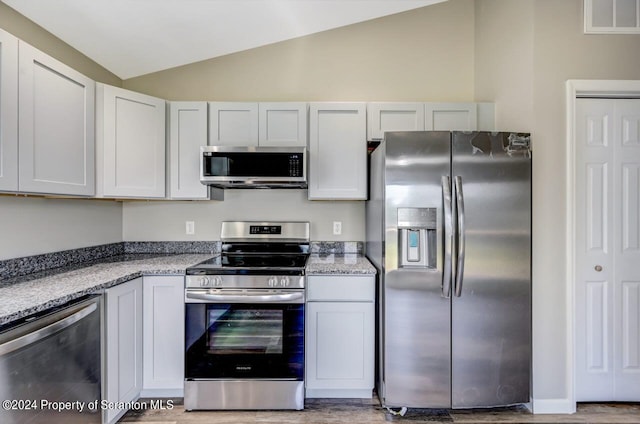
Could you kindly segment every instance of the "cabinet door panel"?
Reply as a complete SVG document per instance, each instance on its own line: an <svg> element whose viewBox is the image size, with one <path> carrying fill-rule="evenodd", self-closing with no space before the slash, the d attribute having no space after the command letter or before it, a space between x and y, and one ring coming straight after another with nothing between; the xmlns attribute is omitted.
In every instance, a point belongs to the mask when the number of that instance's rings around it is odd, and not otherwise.
<svg viewBox="0 0 640 424"><path fill-rule="evenodd" d="M20 75L19 89L19 190L29 192L80 195L91 195L95 194L94 169L95 164L94 105L95 86L92 80L25 43L19 42Z"/></svg>
<svg viewBox="0 0 640 424"><path fill-rule="evenodd" d="M385 131L419 131L425 129L424 122L424 105L420 103L375 102L367 104L367 140L383 140Z"/></svg>
<svg viewBox="0 0 640 424"><path fill-rule="evenodd" d="M258 103L227 102L209 102L209 145L230 146L258 146Z"/></svg>
<svg viewBox="0 0 640 424"><path fill-rule="evenodd" d="M137 399L142 387L142 278L136 279L108 289L106 295L106 400L110 402L130 402ZM125 413L126 409L110 408L106 410L107 422L112 422Z"/></svg>
<svg viewBox="0 0 640 424"><path fill-rule="evenodd" d="M425 129L430 130L443 131L450 130L469 131L477 129L477 105L474 103L425 103Z"/></svg>
<svg viewBox="0 0 640 424"><path fill-rule="evenodd" d="M345 199L356 200L367 199L367 180L366 105L362 103L312 103L310 107L310 161L309 200L316 200Z"/></svg>
<svg viewBox="0 0 640 424"><path fill-rule="evenodd" d="M277 102L275 103L259 103L259 146L285 146L307 147L307 103Z"/></svg>
<svg viewBox="0 0 640 424"><path fill-rule="evenodd" d="M208 187L200 183L200 155L199 146L207 146L207 102L172 102L169 108L169 134L168 153L169 157L168 164L169 175L168 182L169 197L173 199L208 199Z"/></svg>
<svg viewBox="0 0 640 424"><path fill-rule="evenodd" d="M121 197L164 198L165 192L165 100L102 84L98 84L98 132L98 195L105 197Z"/></svg>
<svg viewBox="0 0 640 424"><path fill-rule="evenodd" d="M18 186L18 39L6 32L0 29L0 191L18 191Z"/></svg>

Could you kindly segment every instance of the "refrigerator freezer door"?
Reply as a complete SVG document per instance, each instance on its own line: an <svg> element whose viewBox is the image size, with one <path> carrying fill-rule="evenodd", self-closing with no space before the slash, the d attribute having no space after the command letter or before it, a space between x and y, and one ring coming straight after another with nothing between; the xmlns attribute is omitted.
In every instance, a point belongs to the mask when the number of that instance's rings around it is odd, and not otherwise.
<svg viewBox="0 0 640 424"><path fill-rule="evenodd" d="M443 266L443 210L442 177L450 174L450 132L415 132L395 133L385 133L385 186L384 273L381 277L382 337L383 384L378 387L384 405L391 407L447 408L451 406L450 358L450 300L442 296ZM400 267L403 239L398 228L399 208L402 216L403 208L435 208L436 223L436 258L434 267L411 267L411 258L418 252L409 252L406 261L408 266ZM411 248L411 239L404 238L404 242ZM413 227L405 222L404 227Z"/></svg>
<svg viewBox="0 0 640 424"><path fill-rule="evenodd" d="M454 132L452 148L452 179L460 179L464 195L464 273L460 297L452 297L452 408L488 407L530 402L531 300L531 162L529 149L514 149L510 142L508 133L470 133Z"/></svg>

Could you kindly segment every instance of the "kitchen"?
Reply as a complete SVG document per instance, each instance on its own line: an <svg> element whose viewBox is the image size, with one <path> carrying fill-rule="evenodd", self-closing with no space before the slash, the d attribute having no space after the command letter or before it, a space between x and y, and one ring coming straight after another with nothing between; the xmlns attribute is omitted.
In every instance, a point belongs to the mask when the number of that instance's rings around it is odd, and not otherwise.
<svg viewBox="0 0 640 424"><path fill-rule="evenodd" d="M566 270L570 265L565 249L566 157L562 146L565 132L564 87L567 79L596 79L639 80L638 35L585 35L582 31L582 1L450 1L437 5L149 75L122 80L69 48L3 4L0 16L0 27L65 62L98 81L171 100L270 101L392 101L493 102L496 106L496 128L530 131L534 138L533 187L533 409L555 412L572 412L572 384L569 376L573 365L569 347ZM218 240L220 223L236 216L238 210L246 211L242 219L305 220L312 222L311 240L334 241L365 241L364 201L308 201L304 191L247 191L227 191L224 202L123 202L4 196L0 198L1 258L5 259L123 241ZM195 236L185 236L185 221L195 222ZM333 221L342 221L342 235L333 235Z"/></svg>

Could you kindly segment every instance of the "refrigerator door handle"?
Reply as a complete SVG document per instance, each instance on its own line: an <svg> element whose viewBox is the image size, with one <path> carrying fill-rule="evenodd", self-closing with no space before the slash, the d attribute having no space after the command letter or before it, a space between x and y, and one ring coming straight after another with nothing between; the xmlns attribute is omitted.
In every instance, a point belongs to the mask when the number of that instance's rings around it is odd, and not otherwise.
<svg viewBox="0 0 640 424"><path fill-rule="evenodd" d="M448 176L442 176L442 187L444 211L444 261L442 283L442 295L446 298L450 298L451 292L452 265L453 233L452 199L450 177Z"/></svg>
<svg viewBox="0 0 640 424"><path fill-rule="evenodd" d="M457 261L454 290L456 297L460 297L462 293L464 271L465 253L465 216L464 199L462 183L462 178L457 175L454 179L456 201L457 219Z"/></svg>

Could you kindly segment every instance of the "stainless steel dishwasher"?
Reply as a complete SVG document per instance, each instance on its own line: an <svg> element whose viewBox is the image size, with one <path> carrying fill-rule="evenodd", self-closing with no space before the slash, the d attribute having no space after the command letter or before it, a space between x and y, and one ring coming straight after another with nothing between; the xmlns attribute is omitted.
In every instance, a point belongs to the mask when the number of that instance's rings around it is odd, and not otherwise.
<svg viewBox="0 0 640 424"><path fill-rule="evenodd" d="M102 418L100 406L101 398L101 296L92 296L24 319L0 333L0 423L100 423Z"/></svg>

